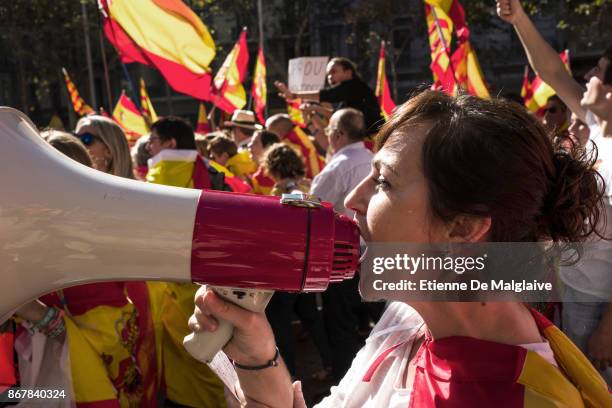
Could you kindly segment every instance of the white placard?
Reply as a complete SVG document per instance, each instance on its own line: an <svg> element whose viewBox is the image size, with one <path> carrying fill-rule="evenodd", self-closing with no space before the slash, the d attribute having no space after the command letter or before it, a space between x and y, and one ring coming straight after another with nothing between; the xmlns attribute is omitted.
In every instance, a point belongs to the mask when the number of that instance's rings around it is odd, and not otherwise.
<svg viewBox="0 0 612 408"><path fill-rule="evenodd" d="M290 92L311 91L317 91L323 88L325 84L326 72L326 68L329 57L303 57L289 60L288 75L288 84Z"/></svg>

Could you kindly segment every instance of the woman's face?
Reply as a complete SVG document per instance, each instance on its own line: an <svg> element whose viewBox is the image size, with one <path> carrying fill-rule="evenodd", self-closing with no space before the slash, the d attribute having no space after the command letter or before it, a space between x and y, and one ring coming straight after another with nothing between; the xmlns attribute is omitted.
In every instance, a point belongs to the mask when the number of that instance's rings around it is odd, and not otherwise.
<svg viewBox="0 0 612 408"><path fill-rule="evenodd" d="M93 167L97 170L105 172L109 172L112 155L110 150L104 143L96 133L96 131L89 121L83 120L77 127L76 132L87 148L93 162Z"/></svg>
<svg viewBox="0 0 612 408"><path fill-rule="evenodd" d="M427 126L423 125L392 134L383 147L374 157L371 173L346 197L345 206L356 211L355 218L363 237L367 242L407 242L414 243L445 242L448 238L447 229L442 222L433 221L429 211L427 182L422 170L421 150Z"/></svg>

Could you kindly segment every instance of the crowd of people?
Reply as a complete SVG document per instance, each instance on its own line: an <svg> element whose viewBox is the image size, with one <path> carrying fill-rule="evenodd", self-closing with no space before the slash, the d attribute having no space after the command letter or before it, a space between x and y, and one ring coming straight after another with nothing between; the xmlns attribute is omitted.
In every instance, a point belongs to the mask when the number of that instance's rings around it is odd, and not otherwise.
<svg viewBox="0 0 612 408"><path fill-rule="evenodd" d="M123 130L107 116L89 115L79 121L73 133L48 130L41 133L48 143L73 160L107 174L161 185L279 196L286 193L308 193L331 203L336 211L355 219L366 242L588 242L578 263L557 269L564 288L562 306L546 309L545 316L527 304L506 302L478 303L418 302L362 303L359 296L359 277L332 285L322 294L275 293L264 314L255 314L228 303L209 291L194 302L198 285L172 282L107 282L70 287L32 301L16 311L14 318L19 386L69 388L77 406L153 407L158 406L221 407L236 403L213 371L184 350L183 338L192 331L215 330L220 317L236 326L234 337L223 350L242 367L270 365L263 369L236 368L245 401L253 406L306 407L296 368L296 318L315 345L323 368L312 377L316 380L332 380L337 384L318 407L461 407L484 406L533 407L612 407L612 305L610 300L612 256L612 205L612 46L585 77L586 89L572 77L554 49L545 42L517 0L497 0L499 17L515 27L533 69L556 91L539 118L518 104L501 98L486 100L466 95L454 97L430 89L414 95L385 122L372 89L360 79L354 64L346 58L332 58L327 67L328 87L316 92L292 93L283 82L274 84L283 98L301 99L306 128L296 125L288 115L279 112L260 125L252 111L238 110L212 134L196 134L188 120L173 116L161 117L130 150Z"/></svg>

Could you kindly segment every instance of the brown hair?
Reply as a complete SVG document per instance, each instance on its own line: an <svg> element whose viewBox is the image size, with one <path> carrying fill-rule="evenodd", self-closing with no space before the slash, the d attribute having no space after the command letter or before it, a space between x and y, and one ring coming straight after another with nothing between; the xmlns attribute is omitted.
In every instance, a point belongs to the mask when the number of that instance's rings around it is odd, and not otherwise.
<svg viewBox="0 0 612 408"><path fill-rule="evenodd" d="M301 158L295 150L288 146L282 143L278 143L272 145L267 149L263 160L264 166L270 176L279 179L304 177L305 173L305 166Z"/></svg>
<svg viewBox="0 0 612 408"><path fill-rule="evenodd" d="M446 222L459 214L490 216L492 220L489 242L534 242L548 240L565 243L580 242L601 227L600 220L606 213L602 211L603 179L593 168L596 157L577 159L562 151L555 151L545 129L520 105L504 99L483 100L472 96L451 97L436 91L426 91L412 98L398 109L380 131L376 140L377 149L381 149L390 137L408 137L403 133L416 125L429 126L422 148L422 169L428 184L430 209L434 217Z"/></svg>
<svg viewBox="0 0 612 408"><path fill-rule="evenodd" d="M224 136L217 136L210 141L208 145L208 151L213 152L217 155L220 155L226 152L230 158L237 154L238 149L236 144L233 140L228 138Z"/></svg>
<svg viewBox="0 0 612 408"><path fill-rule="evenodd" d="M84 144L75 136L65 132L56 130L46 130L41 133L42 138L60 152L72 159L86 166L91 167L93 166L91 158Z"/></svg>

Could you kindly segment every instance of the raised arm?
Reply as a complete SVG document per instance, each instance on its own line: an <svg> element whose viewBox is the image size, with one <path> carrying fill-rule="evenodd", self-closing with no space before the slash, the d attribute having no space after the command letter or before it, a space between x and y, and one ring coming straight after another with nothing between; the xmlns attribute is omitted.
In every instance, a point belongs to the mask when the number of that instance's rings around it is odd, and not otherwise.
<svg viewBox="0 0 612 408"><path fill-rule="evenodd" d="M552 87L564 103L582 120L586 121L586 111L580 104L584 90L580 84L576 81L566 69L557 52L545 41L523 9L519 0L497 0L497 12L501 19L513 25L520 39L532 68L544 81Z"/></svg>

